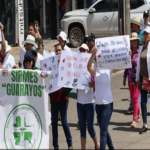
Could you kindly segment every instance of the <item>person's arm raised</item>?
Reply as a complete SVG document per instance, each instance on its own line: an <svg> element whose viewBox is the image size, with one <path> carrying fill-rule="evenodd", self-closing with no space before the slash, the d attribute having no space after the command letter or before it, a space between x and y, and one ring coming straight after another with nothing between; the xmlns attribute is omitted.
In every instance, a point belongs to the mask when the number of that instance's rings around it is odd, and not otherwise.
<svg viewBox="0 0 150 150"><path fill-rule="evenodd" d="M97 47L96 49L95 47L92 55L88 63L87 68L91 75L94 75L94 66L92 65L93 63L94 58L95 59L96 54L98 51Z"/></svg>
<svg viewBox="0 0 150 150"><path fill-rule="evenodd" d="M1 36L2 34L2 40L1 45L2 43L1 55L4 56L5 56L6 48L6 44L4 35L3 31L4 27L0 22Z"/></svg>

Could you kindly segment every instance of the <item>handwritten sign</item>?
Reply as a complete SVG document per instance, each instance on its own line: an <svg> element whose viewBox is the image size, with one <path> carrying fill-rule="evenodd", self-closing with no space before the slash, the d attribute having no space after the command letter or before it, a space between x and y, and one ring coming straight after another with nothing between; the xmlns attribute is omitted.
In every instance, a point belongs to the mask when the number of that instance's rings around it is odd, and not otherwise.
<svg viewBox="0 0 150 150"><path fill-rule="evenodd" d="M22 42L24 41L24 0L18 0L18 24L19 38L19 46L22 46Z"/></svg>
<svg viewBox="0 0 150 150"><path fill-rule="evenodd" d="M131 56L129 55L130 47L130 43L129 36L116 36L118 37L114 37L102 38L96 39L96 47L98 48L98 52L96 57L97 63L97 67L101 69L121 69L132 68L131 61Z"/></svg>
<svg viewBox="0 0 150 150"><path fill-rule="evenodd" d="M0 28L0 43L2 40L2 33Z"/></svg>
<svg viewBox="0 0 150 150"><path fill-rule="evenodd" d="M87 65L89 60L91 56L91 54L88 54L76 52L62 52L61 55L61 60L59 68L59 72L58 85L61 86L69 88L88 90L90 89L88 85L88 84L91 80L90 78L91 76L87 69Z"/></svg>
<svg viewBox="0 0 150 150"><path fill-rule="evenodd" d="M61 89L62 86L58 86L58 73L59 69L58 69L59 67L58 60L60 56L61 55L57 55L55 56L51 56L48 58L40 61L41 69L44 71L52 71L50 79L49 89L49 93L52 93L60 89Z"/></svg>

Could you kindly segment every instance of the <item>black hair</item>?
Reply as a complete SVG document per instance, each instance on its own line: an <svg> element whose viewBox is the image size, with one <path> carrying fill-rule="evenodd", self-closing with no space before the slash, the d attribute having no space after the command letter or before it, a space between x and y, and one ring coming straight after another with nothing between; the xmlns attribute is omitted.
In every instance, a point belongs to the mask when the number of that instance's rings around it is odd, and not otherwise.
<svg viewBox="0 0 150 150"><path fill-rule="evenodd" d="M31 25L33 28L35 32L35 28L34 24L30 23L28 27L28 29Z"/></svg>
<svg viewBox="0 0 150 150"><path fill-rule="evenodd" d="M57 44L55 45L54 46L56 51L56 48L59 46L61 46L61 47L63 51L63 46L61 44Z"/></svg>
<svg viewBox="0 0 150 150"><path fill-rule="evenodd" d="M26 69L25 64L25 60L30 57L26 57L23 62L24 69ZM32 70L35 66L35 62L33 58L32 60L33 61Z"/></svg>
<svg viewBox="0 0 150 150"><path fill-rule="evenodd" d="M37 56L37 52L33 50L31 50L33 57L36 57Z"/></svg>

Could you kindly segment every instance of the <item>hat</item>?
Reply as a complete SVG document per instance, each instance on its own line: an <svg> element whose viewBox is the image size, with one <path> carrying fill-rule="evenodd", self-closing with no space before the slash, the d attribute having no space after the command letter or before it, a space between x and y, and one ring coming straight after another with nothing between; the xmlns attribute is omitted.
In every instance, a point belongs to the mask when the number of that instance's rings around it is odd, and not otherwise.
<svg viewBox="0 0 150 150"><path fill-rule="evenodd" d="M88 41L95 41L95 35L92 33L90 33L87 38Z"/></svg>
<svg viewBox="0 0 150 150"><path fill-rule="evenodd" d="M11 50L11 46L7 44L9 43L5 40L6 46L6 53L10 51ZM1 43L0 46L0 52L2 48L2 47Z"/></svg>
<svg viewBox="0 0 150 150"><path fill-rule="evenodd" d="M33 35L28 35L25 41L22 42L22 45L25 45L27 43L33 44L37 49L38 47L38 46L36 42L35 41L35 37L31 36Z"/></svg>
<svg viewBox="0 0 150 150"><path fill-rule="evenodd" d="M141 27L142 27L141 21L139 17L135 16L132 21L131 19L130 22L135 24Z"/></svg>
<svg viewBox="0 0 150 150"><path fill-rule="evenodd" d="M88 51L89 51L89 49L87 45L88 44L84 44L84 43L80 46L79 51L81 47L82 48Z"/></svg>
<svg viewBox="0 0 150 150"><path fill-rule="evenodd" d="M138 34L135 32L134 32L131 34L130 41L135 40L143 41L139 38L138 39Z"/></svg>
<svg viewBox="0 0 150 150"><path fill-rule="evenodd" d="M149 16L149 10L145 11L144 10L143 17L144 17L148 18Z"/></svg>
<svg viewBox="0 0 150 150"><path fill-rule="evenodd" d="M58 36L57 35L57 39L58 41L60 36L63 40L67 42L67 34L63 31L62 30Z"/></svg>
<svg viewBox="0 0 150 150"><path fill-rule="evenodd" d="M150 26L146 26L144 30L144 32L150 33Z"/></svg>

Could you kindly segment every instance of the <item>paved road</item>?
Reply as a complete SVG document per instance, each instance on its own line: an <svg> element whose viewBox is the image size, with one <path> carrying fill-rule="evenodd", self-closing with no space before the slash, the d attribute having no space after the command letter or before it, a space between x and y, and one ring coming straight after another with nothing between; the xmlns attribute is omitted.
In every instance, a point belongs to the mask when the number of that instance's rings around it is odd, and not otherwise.
<svg viewBox="0 0 150 150"><path fill-rule="evenodd" d="M111 134L115 149L150 149L150 132L142 135L139 135L139 130L142 126L142 122L139 123L136 129L131 129L130 126L132 119L132 115L126 115L125 112L129 105L129 103L127 99L128 97L128 88L124 88L122 85L122 79L123 73L121 70L121 72L114 74L112 78L112 90L114 101L114 110L110 123L109 128L110 134ZM77 120L78 122L77 115L76 100L70 100L69 104L68 115L68 120L71 131L71 132L73 139L73 144L75 148L76 149L80 149L80 132L77 128ZM58 123L59 135L59 145L60 149L67 149L67 146L65 137L61 124L60 120ZM87 134L87 149L94 149L94 145L88 133ZM10 51L10 53L15 57L16 61L16 64L19 60L19 50ZM50 43L46 44L45 49L53 49L53 45L57 43L57 41L53 41ZM148 124L150 128L150 105L148 105ZM52 143L51 126L50 128L50 146L51 150L53 148ZM97 134L98 140L100 140L99 137L99 128L96 124L95 127ZM95 125L96 123L96 117L95 119Z"/></svg>

